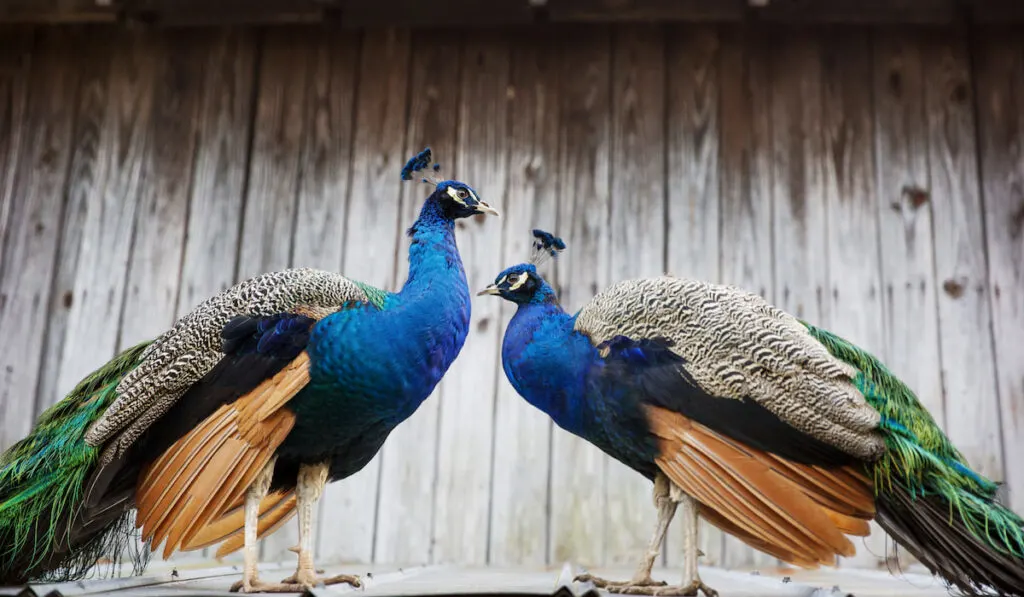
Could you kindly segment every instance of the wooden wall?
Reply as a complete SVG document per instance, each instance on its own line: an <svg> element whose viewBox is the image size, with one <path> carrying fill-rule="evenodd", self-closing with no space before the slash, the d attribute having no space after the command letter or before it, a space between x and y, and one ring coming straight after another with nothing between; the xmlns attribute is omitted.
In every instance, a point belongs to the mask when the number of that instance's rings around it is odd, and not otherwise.
<svg viewBox="0 0 1024 597"><path fill-rule="evenodd" d="M1024 512L1024 448L1024 35L1021 31L863 28L762 29L730 25L598 25L510 30L343 31L306 28L129 31L121 28L0 29L0 448L23 436L41 411L121 348L159 333L204 298L252 274L292 266L322 267L392 289L406 276L404 235L428 188L398 180L403 160L429 143L444 166L503 212L502 220L460 222L458 234L472 288L483 287L504 267L528 257L528 229L537 225L563 234L570 246L552 274L571 310L614 280L665 272L739 284L874 351L913 387L976 468L1006 483L1011 505ZM474 298L474 321L466 349L438 389L363 472L328 489L320 514L319 555L327 560L544 564L572 558L587 564L632 564L654 524L648 485L640 477L558 429L514 394L499 367L499 341L512 310L497 298ZM701 540L709 563L736 566L769 563L734 540L710 531ZM290 524L262 547L266 559L289 558L296 531ZM859 547L856 565L873 566L887 554L880 534ZM668 564L679 562L678 530L669 537Z"/></svg>

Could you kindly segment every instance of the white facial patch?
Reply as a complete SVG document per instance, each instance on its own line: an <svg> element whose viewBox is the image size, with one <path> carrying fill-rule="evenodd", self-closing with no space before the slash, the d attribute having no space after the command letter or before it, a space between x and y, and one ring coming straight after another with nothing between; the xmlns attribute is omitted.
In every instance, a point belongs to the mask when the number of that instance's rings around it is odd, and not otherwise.
<svg viewBox="0 0 1024 597"><path fill-rule="evenodd" d="M527 275L521 274L516 281L511 287L510 285L510 290L514 291L524 285L528 277Z"/></svg>
<svg viewBox="0 0 1024 597"><path fill-rule="evenodd" d="M465 201L458 196L458 190L450 186L447 188L447 192L452 199L463 206L467 205Z"/></svg>

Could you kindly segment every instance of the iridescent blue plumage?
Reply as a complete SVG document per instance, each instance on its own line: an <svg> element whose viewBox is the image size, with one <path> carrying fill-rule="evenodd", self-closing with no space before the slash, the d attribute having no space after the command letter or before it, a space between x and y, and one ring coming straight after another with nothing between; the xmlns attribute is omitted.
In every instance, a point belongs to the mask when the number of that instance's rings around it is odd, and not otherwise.
<svg viewBox="0 0 1024 597"><path fill-rule="evenodd" d="M364 467L393 428L411 414L431 392L460 351L467 335L470 312L470 297L462 263L455 241L454 222L442 205L434 196L424 204L419 218L410 230L409 276L400 292L387 294L379 308L369 303L357 304L326 317L314 327L307 350L311 361L311 381L290 405L298 416L295 428L280 450L282 476L290 460L332 459L331 478L341 478Z"/></svg>
<svg viewBox="0 0 1024 597"><path fill-rule="evenodd" d="M566 313L558 303L554 289L538 276L533 264L521 264L504 270L496 279L514 283L526 276L521 286L523 299L506 330L502 347L502 363L506 376L518 393L534 406L549 415L560 427L592 443L614 458L652 479L656 472L654 465L656 447L632 387L638 380L629 366L644 360L644 345L613 345L609 354L602 356L602 346L595 347L588 337L574 329L575 316Z"/></svg>
<svg viewBox="0 0 1024 597"><path fill-rule="evenodd" d="M407 235L411 237L408 278L397 293L384 293L379 303L352 303L314 325L307 349L310 359L310 383L288 404L297 416L295 427L278 451L279 461L275 471L275 485L290 482L302 462L330 462L329 479L341 479L365 467L394 428L411 415L430 394L459 353L467 335L471 308L467 281L455 237L455 219L481 213L495 213L468 184L451 180L438 180ZM413 173L432 167L429 147L410 160L402 170L402 179L410 179Z"/></svg>

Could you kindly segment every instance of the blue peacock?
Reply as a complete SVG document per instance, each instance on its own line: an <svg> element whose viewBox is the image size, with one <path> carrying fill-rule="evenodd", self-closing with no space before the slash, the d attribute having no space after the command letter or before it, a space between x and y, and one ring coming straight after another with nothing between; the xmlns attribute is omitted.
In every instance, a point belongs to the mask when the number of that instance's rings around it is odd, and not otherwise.
<svg viewBox="0 0 1024 597"><path fill-rule="evenodd" d="M667 276L626 281L610 286L571 316L561 308L555 292L537 272L536 265L566 247L564 241L535 229L535 253L530 262L507 268L481 294L495 294L518 305L504 335L502 357L505 374L518 393L562 428L586 440L652 481L659 522L632 580L617 583L585 574L582 578L617 593L715 596L698 574L697 521L700 516L749 545L789 563L806 567L835 564L835 556L855 553L848 536L867 536L872 518L943 581L967 594L1024 595L1024 520L996 501L996 484L973 471L911 391L876 358L845 340L777 309L758 296L733 287ZM670 521L680 505L684 528L684 572L681 586L667 587L650 576Z"/></svg>
<svg viewBox="0 0 1024 597"><path fill-rule="evenodd" d="M470 294L455 237L455 220L479 214L498 215L468 184L440 178L429 148L414 156L401 171L405 181L420 173L434 187L410 230L409 277L399 292L392 293L326 271L294 269L255 276L205 301L156 339L128 349L84 379L68 396L43 414L32 432L0 457L0 586L37 578L80 578L103 555L119 557L131 546L131 508L137 508L136 524L151 547L164 545L163 555L220 543L218 557L244 547L244 576L234 589L246 591L300 591L319 582L360 584L357 577L317 578L312 551L312 514L326 481L346 478L366 465L396 426L410 416L431 392L462 349L470 318ZM299 528L297 573L280 583L261 582L256 573L256 541L297 513ZM133 554L138 571L148 554Z"/></svg>

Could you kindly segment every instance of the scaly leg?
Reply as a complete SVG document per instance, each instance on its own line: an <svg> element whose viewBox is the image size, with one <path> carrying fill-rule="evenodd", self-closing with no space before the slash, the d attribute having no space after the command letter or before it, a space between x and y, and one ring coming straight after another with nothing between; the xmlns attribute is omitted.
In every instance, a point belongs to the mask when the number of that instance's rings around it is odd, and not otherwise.
<svg viewBox="0 0 1024 597"><path fill-rule="evenodd" d="M654 581L651 577L651 572L655 561L660 553L670 523L675 513L677 504L670 496L669 481L663 474L659 473L655 479L653 493L654 504L658 511L658 518L655 531L631 580L627 581L610 581L587 574L577 576L575 580L580 582L589 581L599 588L604 588L613 593L632 593L634 589L648 589L648 595L651 588L665 586L665 581Z"/></svg>
<svg viewBox="0 0 1024 597"><path fill-rule="evenodd" d="M362 586L358 576L350 575L340 575L320 580L315 570L313 552L313 511L320 497L328 475L328 463L313 465L300 465L297 482L297 501L299 532L299 545L291 550L298 553L298 565L296 573L282 582L287 585L298 586L299 590L311 588L321 583L328 585L344 582L356 587Z"/></svg>
<svg viewBox="0 0 1024 597"><path fill-rule="evenodd" d="M272 457L246 492L244 507L244 558L243 579L235 583L231 588L232 592L242 591L246 593L261 592L285 592L286 588L275 584L264 583L258 579L257 533L260 503L268 494L273 474L276 457Z"/></svg>
<svg viewBox="0 0 1024 597"><path fill-rule="evenodd" d="M655 503L658 508L658 525L644 558L631 581L614 583L587 575L579 576L576 580L589 580L599 587L606 589L610 592L634 595L695 597L700 590L708 597L717 597L717 593L701 581L698 572L698 557L702 554L698 547L698 503L669 482L667 478L660 474L656 477L654 494ZM665 583L652 580L650 574L654 561L659 554L668 526L675 512L678 503L682 505L682 520L684 540L684 573L683 584L679 586L664 586Z"/></svg>
<svg viewBox="0 0 1024 597"><path fill-rule="evenodd" d="M717 597L717 592L706 585L701 581L698 571L698 556L702 555L698 546L698 503L691 497L680 492L678 501L682 506L682 512L684 528L684 564L683 583L677 587L665 587L659 590L655 594L661 596L696 596L700 590L707 597Z"/></svg>

